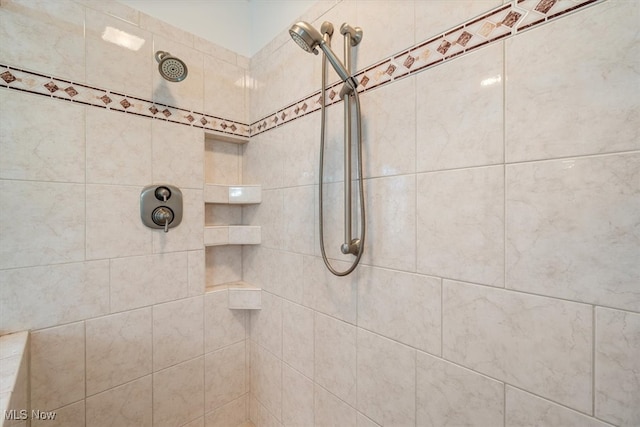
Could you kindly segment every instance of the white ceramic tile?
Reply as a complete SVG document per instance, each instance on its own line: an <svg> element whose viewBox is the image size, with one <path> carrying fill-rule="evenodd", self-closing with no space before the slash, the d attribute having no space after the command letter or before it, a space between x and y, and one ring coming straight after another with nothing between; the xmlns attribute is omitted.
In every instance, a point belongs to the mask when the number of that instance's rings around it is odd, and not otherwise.
<svg viewBox="0 0 640 427"><path fill-rule="evenodd" d="M356 410L340 399L317 385L314 388L314 404L315 426L352 426L356 425Z"/></svg>
<svg viewBox="0 0 640 427"><path fill-rule="evenodd" d="M282 361L259 345L251 342L251 392L256 398L277 420L281 420L282 400Z"/></svg>
<svg viewBox="0 0 640 427"><path fill-rule="evenodd" d="M3 24L0 29L0 39L13 41L9 43L3 43L0 47L0 56L4 62L16 65L28 65L30 69L48 73L76 81L84 81L85 75L85 49L84 30L85 8L81 5L74 2L57 2L39 1L26 3L11 1L4 1L0 10Z"/></svg>
<svg viewBox="0 0 640 427"><path fill-rule="evenodd" d="M151 146L151 119L131 115L113 114L97 108L87 108L86 115L87 165L86 178L88 183L103 184L136 185L144 186L152 183Z"/></svg>
<svg viewBox="0 0 640 427"><path fill-rule="evenodd" d="M203 296L181 300L153 306L153 369L156 371L201 355L204 351Z"/></svg>
<svg viewBox="0 0 640 427"><path fill-rule="evenodd" d="M143 188L137 187L106 185L87 185L86 194L86 259L98 259L142 255L151 253L152 233L142 222L140 216L140 193Z"/></svg>
<svg viewBox="0 0 640 427"><path fill-rule="evenodd" d="M85 405L85 401L82 400L77 402L54 410L56 411L43 411L41 410L39 419L32 419L31 424L32 427L85 427L85 416L86 412ZM52 416L55 412L55 418Z"/></svg>
<svg viewBox="0 0 640 427"><path fill-rule="evenodd" d="M508 162L620 151L640 148L638 120L640 116L640 105L637 94L638 77L635 71L640 65L640 46L636 43L637 35L633 29L640 16L640 5L635 2L607 2L506 41L507 68L506 108L506 155ZM550 40L555 40L553 44L546 44Z"/></svg>
<svg viewBox="0 0 640 427"><path fill-rule="evenodd" d="M450 281L445 281L443 296L443 357L464 366L584 412L592 411L592 307L583 304Z"/></svg>
<svg viewBox="0 0 640 427"><path fill-rule="evenodd" d="M250 321L251 327L250 329L251 339L268 350L279 358L283 357L282 356L283 331L282 324L283 299L263 291L261 300L262 308L261 310L252 311Z"/></svg>
<svg viewBox="0 0 640 427"><path fill-rule="evenodd" d="M164 233L164 230L153 230L153 249L155 253L188 250L197 250L203 248L203 236L202 229L204 222L204 212L202 200L202 190L182 189L183 197L183 216L181 224L174 228L171 228L168 233Z"/></svg>
<svg viewBox="0 0 640 427"><path fill-rule="evenodd" d="M463 167L495 164L503 162L503 45L499 43L482 49L476 52L417 75L417 93L426 95L417 97L416 107L417 111L417 168L419 172Z"/></svg>
<svg viewBox="0 0 640 427"><path fill-rule="evenodd" d="M204 182L204 157L203 153L204 139L201 129L155 120L152 123L152 147L153 181L157 183L162 182L177 186L184 192L184 188L202 189Z"/></svg>
<svg viewBox="0 0 640 427"><path fill-rule="evenodd" d="M502 166L489 167L422 174L417 175L417 270L421 273L470 281L495 286L504 286L504 171Z"/></svg>
<svg viewBox="0 0 640 427"><path fill-rule="evenodd" d="M637 243L640 233L636 225L637 213L640 208L640 154L626 154L510 165L507 169L507 287L530 292L632 310L640 310L640 290L638 286L640 249Z"/></svg>
<svg viewBox="0 0 640 427"><path fill-rule="evenodd" d="M245 70L239 66L231 64L225 61L206 55L204 57L204 110L209 114L246 123L248 119L247 109L244 103L245 99L244 95L245 89Z"/></svg>
<svg viewBox="0 0 640 427"><path fill-rule="evenodd" d="M304 285L303 304L315 310L340 319L355 325L357 318L356 312L357 302L357 288L359 272L357 269L348 276L340 277L334 276L326 267L321 258L305 256L303 260L303 280ZM331 260L333 267L340 271L346 271L351 264Z"/></svg>
<svg viewBox="0 0 640 427"><path fill-rule="evenodd" d="M47 411L56 409L84 398L85 394L85 329L83 321L58 327L36 331L31 334L30 386L31 390L31 408Z"/></svg>
<svg viewBox="0 0 640 427"><path fill-rule="evenodd" d="M416 91L423 93L416 86L416 78L407 78L382 88L364 93L361 97L363 119L363 148L365 152L363 162L367 165L364 172L366 178L413 173L416 169ZM420 123L426 120L419 113ZM356 145L358 141L354 138L352 144ZM433 100L431 93L429 99ZM419 151L419 155L424 155Z"/></svg>
<svg viewBox="0 0 640 427"><path fill-rule="evenodd" d="M254 287L246 287L230 287L228 291L228 308L234 310L260 310L262 307L262 292L260 288Z"/></svg>
<svg viewBox="0 0 640 427"><path fill-rule="evenodd" d="M314 243L316 225L315 218L315 186L301 186L283 189L283 200L282 249L293 252L312 255L314 251Z"/></svg>
<svg viewBox="0 0 640 427"><path fill-rule="evenodd" d="M87 398L86 403L86 417L88 425L99 427L116 425L124 427L151 427L152 423L152 376L145 377Z"/></svg>
<svg viewBox="0 0 640 427"><path fill-rule="evenodd" d="M203 111L204 103L204 55L200 52L179 42L168 34L154 31L153 38L153 52L161 51L169 53L184 62L188 69L188 73L185 79L180 82L171 82L164 79L156 69L152 76L152 81L153 99L156 101L166 105L175 106L195 111Z"/></svg>
<svg viewBox="0 0 640 427"><path fill-rule="evenodd" d="M188 296L197 296L204 293L206 284L205 269L205 264L206 262L204 250L198 250L194 251L188 251Z"/></svg>
<svg viewBox="0 0 640 427"><path fill-rule="evenodd" d="M282 187L283 183L284 165L284 153L287 148L282 142L283 138L281 133L286 132L286 126L257 135L251 139L251 143L243 146L242 158L243 184L259 184L263 186L263 190L278 188ZM267 196L265 191L263 191L263 205L267 199Z"/></svg>
<svg viewBox="0 0 640 427"><path fill-rule="evenodd" d="M416 42L418 43L444 32L503 3L503 0L488 0L458 1L452 2L448 0L431 0L427 1L415 1L415 28Z"/></svg>
<svg viewBox="0 0 640 427"><path fill-rule="evenodd" d="M416 425L416 350L359 328L357 334L357 406L358 410L381 425Z"/></svg>
<svg viewBox="0 0 640 427"><path fill-rule="evenodd" d="M286 124L283 128L286 141L286 146L283 152L285 168L283 170L283 182L285 186L305 185L309 185L317 183L320 131L320 119L319 114L310 114Z"/></svg>
<svg viewBox="0 0 640 427"><path fill-rule="evenodd" d="M84 260L85 219L84 214L84 185L76 184L33 182L11 181L0 181L0 193L2 197L0 204L0 233L2 240L0 247L0 268L11 268L71 262Z"/></svg>
<svg viewBox="0 0 640 427"><path fill-rule="evenodd" d="M393 2L381 0L373 0L364 2L357 2L357 22L349 24L362 27L364 32L362 41L357 48L357 69L361 69L379 60L415 44L415 30L414 7L415 1L411 0L404 1L401 6ZM397 25L390 25L390 23L397 23Z"/></svg>
<svg viewBox="0 0 640 427"><path fill-rule="evenodd" d="M243 341L205 355L205 413L219 408L237 399L245 394L245 341Z"/></svg>
<svg viewBox="0 0 640 427"><path fill-rule="evenodd" d="M640 314L613 310L597 307L596 312L595 395L595 416L616 425L625 426L632 426L640 423L640 411L637 398L640 393L640 381L637 374L640 370Z"/></svg>
<svg viewBox="0 0 640 427"><path fill-rule="evenodd" d="M172 426L181 425L204 415L204 359L200 357L174 366L153 374L153 426Z"/></svg>
<svg viewBox="0 0 640 427"><path fill-rule="evenodd" d="M506 407L505 427L544 426L570 426L603 427L610 425L585 415L528 393L506 385Z"/></svg>
<svg viewBox="0 0 640 427"><path fill-rule="evenodd" d="M315 334L314 381L351 405L355 406L356 400L356 362L357 346L356 327L338 320L316 313L315 320Z"/></svg>
<svg viewBox="0 0 640 427"><path fill-rule="evenodd" d="M152 318L151 307L88 320L86 324L86 395L92 395L122 384L152 372Z"/></svg>
<svg viewBox="0 0 640 427"><path fill-rule="evenodd" d="M205 427L217 427L240 426L247 421L247 395L246 395L229 403L214 411L207 413L205 417Z"/></svg>
<svg viewBox="0 0 640 427"><path fill-rule="evenodd" d="M204 316L205 344L204 348L206 353L213 351L244 340L246 335L245 330L246 313L242 311L232 310L228 310L227 291L223 292L210 292L204 295Z"/></svg>
<svg viewBox="0 0 640 427"><path fill-rule="evenodd" d="M249 226L260 226L261 232L261 245L268 248L281 248L284 234L283 214L283 198L284 190L263 190L263 201L258 205L251 205L243 208L243 223Z"/></svg>
<svg viewBox="0 0 640 427"><path fill-rule="evenodd" d="M84 130L85 108L81 106L24 94L19 92L0 91L0 113L4 119L0 123L0 178L7 179L54 181L84 183L85 170L85 141ZM52 110L56 111L55 115L50 114Z"/></svg>
<svg viewBox="0 0 640 427"><path fill-rule="evenodd" d="M422 426L456 426L460 425L493 426L499 426L503 424L504 412L504 384L446 361L418 351L417 356L417 417L416 424Z"/></svg>
<svg viewBox="0 0 640 427"><path fill-rule="evenodd" d="M441 280L436 278L370 267L362 265L358 285L358 326L368 330L434 354L441 354Z"/></svg>
<svg viewBox="0 0 640 427"><path fill-rule="evenodd" d="M210 184L229 185L236 185L242 182L242 172L241 174L242 159L241 155L243 147L237 144L218 140L214 138L205 138L204 164L205 170L204 172L205 182Z"/></svg>
<svg viewBox="0 0 640 427"><path fill-rule="evenodd" d="M5 332L42 328L98 316L109 312L109 261L95 261L93 262L63 264L29 268L4 270L0 271L0 282L4 284L0 289L0 300L3 306L0 316L0 331Z"/></svg>
<svg viewBox="0 0 640 427"><path fill-rule="evenodd" d="M309 378L314 378L314 311L301 306L284 300L283 305L283 361Z"/></svg>
<svg viewBox="0 0 640 427"><path fill-rule="evenodd" d="M154 58L152 34L133 25L102 13L87 8L85 22L86 58L86 83L100 87L105 87L124 94L150 99L152 94L152 74L157 72L157 65Z"/></svg>
<svg viewBox="0 0 640 427"><path fill-rule="evenodd" d="M283 390L282 413L282 422L284 426L309 426L314 425L314 386L313 382L285 364L283 367Z"/></svg>
<svg viewBox="0 0 640 427"><path fill-rule="evenodd" d="M188 290L188 264L186 252L180 252L138 257L133 257L110 260L110 291L111 311L115 312L164 302L186 297Z"/></svg>

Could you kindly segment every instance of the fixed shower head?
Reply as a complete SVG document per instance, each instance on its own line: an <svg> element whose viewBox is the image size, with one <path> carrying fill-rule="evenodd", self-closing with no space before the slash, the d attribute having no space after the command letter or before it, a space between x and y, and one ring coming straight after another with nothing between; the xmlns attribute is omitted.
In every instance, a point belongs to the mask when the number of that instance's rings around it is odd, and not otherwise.
<svg viewBox="0 0 640 427"><path fill-rule="evenodd" d="M185 63L181 60L170 55L170 53L162 51L156 51L155 57L158 63L158 70L163 78L171 82L179 82L185 79L188 73L188 69Z"/></svg>
<svg viewBox="0 0 640 427"><path fill-rule="evenodd" d="M301 21L296 23L290 28L289 32L293 40L304 50L311 53L318 54L316 47L320 47L340 78L354 90L356 89L358 83L347 71L345 67L330 47L325 41L320 33L307 22Z"/></svg>

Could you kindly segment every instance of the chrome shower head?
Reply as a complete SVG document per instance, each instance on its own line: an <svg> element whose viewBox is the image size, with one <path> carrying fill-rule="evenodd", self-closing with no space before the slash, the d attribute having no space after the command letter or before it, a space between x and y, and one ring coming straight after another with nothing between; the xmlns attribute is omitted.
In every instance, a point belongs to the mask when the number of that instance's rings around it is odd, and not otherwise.
<svg viewBox="0 0 640 427"><path fill-rule="evenodd" d="M162 51L156 51L155 57L158 63L158 70L163 78L171 82L179 82L184 80L188 73L188 69L185 63L181 60L170 55L170 53Z"/></svg>
<svg viewBox="0 0 640 427"><path fill-rule="evenodd" d="M320 47L340 78L354 90L356 89L358 83L347 71L345 67L325 41L320 33L307 22L301 21L296 23L290 28L289 32L293 40L304 50L311 53L318 54L316 47Z"/></svg>

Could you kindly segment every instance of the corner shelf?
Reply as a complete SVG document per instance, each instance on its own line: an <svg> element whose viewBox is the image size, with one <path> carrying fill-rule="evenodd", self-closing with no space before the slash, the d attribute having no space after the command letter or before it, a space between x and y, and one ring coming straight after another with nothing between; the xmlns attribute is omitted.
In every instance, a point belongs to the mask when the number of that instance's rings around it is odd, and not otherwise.
<svg viewBox="0 0 640 427"><path fill-rule="evenodd" d="M261 203L261 185L227 185L205 184L204 189L204 203L237 205L238 204L256 204Z"/></svg>
<svg viewBox="0 0 640 427"><path fill-rule="evenodd" d="M228 291L228 309L257 310L261 309L261 288L253 286L246 282L240 281L230 283L212 286L207 288L206 292L217 292Z"/></svg>
<svg viewBox="0 0 640 427"><path fill-rule="evenodd" d="M244 226L205 226L204 231L204 247L227 245L253 245L261 243L261 226Z"/></svg>

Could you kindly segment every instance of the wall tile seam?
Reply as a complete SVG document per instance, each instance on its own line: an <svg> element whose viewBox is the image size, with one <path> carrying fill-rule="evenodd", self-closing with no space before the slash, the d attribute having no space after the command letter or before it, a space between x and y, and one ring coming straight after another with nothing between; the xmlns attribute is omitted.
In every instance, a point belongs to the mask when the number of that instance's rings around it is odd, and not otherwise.
<svg viewBox="0 0 640 427"><path fill-rule="evenodd" d="M547 15L550 10L545 13L523 8L520 0L512 0L507 3L496 7L480 16L465 21L448 30L366 67L362 71L356 72L355 76L360 83L357 89L359 94L445 63L453 59L475 51L487 45L513 37L529 30L582 10L594 5L609 0L577 0L581 3ZM250 124L252 137L319 110L321 89L307 96L255 121ZM342 102L339 97L335 100L331 93L337 94L337 88L342 86L342 82L332 82L325 91L333 102L327 102L327 106ZM294 110L295 116L288 109L317 97L318 99L309 111L303 110L302 114ZM432 48L439 52L442 57L411 69L415 63L430 56L434 52L426 47L433 44ZM506 33L492 38L487 37L502 26L509 28ZM474 36L485 37L486 41L466 47L468 43ZM465 31L471 27L484 21L484 25L473 34ZM537 21L523 25L530 14L536 16ZM456 41L450 42L445 38L462 32ZM457 45L462 46L460 51L447 55L450 49L455 50ZM416 51L424 48L422 55L410 56ZM502 18L502 21L496 24L490 18ZM366 87L369 81L376 81L373 85ZM370 72L376 75L367 76ZM440 42L439 48L434 47ZM506 11L510 12L502 17ZM481 36L486 33L486 37Z"/></svg>
<svg viewBox="0 0 640 427"><path fill-rule="evenodd" d="M93 398L97 396L114 390L114 389L129 385L144 378L152 377L153 371L148 373L144 374L132 379L128 380L127 381L108 388L95 393L89 394L85 392L85 399Z"/></svg>

